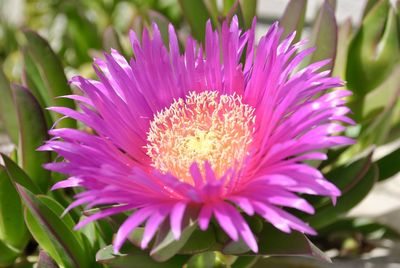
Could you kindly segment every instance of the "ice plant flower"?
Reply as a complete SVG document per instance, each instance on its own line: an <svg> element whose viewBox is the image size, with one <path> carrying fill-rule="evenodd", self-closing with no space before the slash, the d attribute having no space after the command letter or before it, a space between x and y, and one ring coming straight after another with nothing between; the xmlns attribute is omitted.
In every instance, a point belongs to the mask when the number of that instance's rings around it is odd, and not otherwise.
<svg viewBox="0 0 400 268"><path fill-rule="evenodd" d="M294 33L280 41L283 30L275 23L256 45L254 32L255 20L250 30L244 32L239 29L237 18L233 18L232 22L223 24L221 32L214 31L209 22L206 27L206 38L204 48L191 38L187 39L184 54L180 52L174 27L169 26L169 46L164 46L158 27L153 25L151 34L145 30L140 42L133 31L130 35L134 56L129 62L114 49L103 59L95 59L94 68L99 80L92 80L77 76L70 81L84 94L66 96L79 102L80 111L55 106L49 109L81 122L93 131L88 132L74 129L54 129L49 132L53 137L40 149L54 151L66 161L46 164L47 169L67 174L69 178L54 185L53 189L69 187L83 187L84 191L76 195L76 199L67 209L85 204L89 208L101 205L109 207L81 221L75 228L80 228L89 222L122 212L129 212L128 217L120 227L114 240L114 250L118 251L131 232L139 226L145 226L141 247L146 248L162 224L168 224L175 238L179 239L182 229L182 222L189 209L196 208L194 217L201 229L206 231L212 217L232 240L243 239L252 251L258 252L257 241L242 214L259 215L284 233L294 230L308 234L316 233L311 227L286 211L285 207L294 208L307 213L314 213L314 209L300 194L320 195L336 198L341 192L315 168L304 161L327 159L323 149L352 143L351 139L336 134L345 130L341 123L353 123L346 115L349 111L343 98L351 93L345 90L328 91L343 84L340 79L330 77L328 71L319 71L328 61L316 62L297 72L293 71L305 57L313 52L312 48L301 50L305 42L293 44Z"/></svg>

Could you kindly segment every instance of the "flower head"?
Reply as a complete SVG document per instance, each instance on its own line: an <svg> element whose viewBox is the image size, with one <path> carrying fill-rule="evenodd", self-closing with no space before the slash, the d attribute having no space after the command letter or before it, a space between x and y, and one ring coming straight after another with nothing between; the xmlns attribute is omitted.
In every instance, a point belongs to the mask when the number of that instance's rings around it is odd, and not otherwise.
<svg viewBox="0 0 400 268"><path fill-rule="evenodd" d="M282 31L277 24L272 25L267 34L255 45L254 34L255 20L250 31L243 32L239 29L237 19L233 18L231 24L224 23L220 33L213 30L209 22L206 28L206 39L204 49L191 38L187 39L184 54L180 53L177 38L173 27L169 26L169 48L165 48L158 28L154 24L152 37L144 30L141 43L132 31L130 35L134 56L129 62L115 50L105 56L105 60L96 59L94 66L98 81L75 76L70 82L83 91L82 95L66 96L80 103L80 112L63 107L53 107L49 109L75 119L92 129L93 133L72 129L54 129L49 132L55 137L47 142L41 149L54 151L64 158L64 162L46 164L48 169L68 174L69 178L56 184L53 189L68 187L83 187L85 191L78 194L68 209L85 203L89 208L100 205L114 205L81 221L76 228L98 219L122 212L131 213L121 226L114 241L115 251L119 250L129 234L140 225L146 226L141 245L145 249L162 224L168 223L176 239L180 237L183 219L190 208L197 208L195 216L201 229L207 229L212 216L232 240L243 239L255 253L258 249L257 242L241 212L251 215L257 214L285 233L294 230L310 234L315 233L311 227L286 211L284 207L294 208L307 213L314 213L313 207L298 194L322 195L336 198L341 192L315 168L304 161L327 159L322 149L353 143L351 139L334 134L345 130L340 122L353 123L346 115L349 111L343 99L351 93L344 90L327 91L343 84L339 79L330 77L328 72L319 71L328 61L316 62L299 71L294 71L298 65L313 49L299 50L305 42L292 45L295 33L280 42Z"/></svg>

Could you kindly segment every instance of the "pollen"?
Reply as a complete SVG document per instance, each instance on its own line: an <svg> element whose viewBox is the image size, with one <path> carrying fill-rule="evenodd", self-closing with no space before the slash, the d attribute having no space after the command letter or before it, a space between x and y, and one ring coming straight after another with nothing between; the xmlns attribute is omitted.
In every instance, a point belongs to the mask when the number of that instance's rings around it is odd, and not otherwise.
<svg viewBox="0 0 400 268"><path fill-rule="evenodd" d="M207 160L218 178L224 175L226 171L240 167L248 154L254 131L255 116L253 107L242 102L242 97L236 94L228 95L221 95L216 91L205 91L200 93L190 92L185 99L180 98L176 100L168 107L156 114L150 125L150 129L147 136L147 155L151 158L153 167L164 173L170 173L182 181L193 184L189 169L195 161L202 170L203 163Z"/></svg>

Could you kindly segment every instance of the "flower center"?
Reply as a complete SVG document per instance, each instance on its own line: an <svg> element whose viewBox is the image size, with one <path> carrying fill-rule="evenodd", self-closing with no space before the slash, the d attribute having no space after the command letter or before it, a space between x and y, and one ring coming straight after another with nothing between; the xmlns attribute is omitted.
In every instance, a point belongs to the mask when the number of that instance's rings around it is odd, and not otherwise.
<svg viewBox="0 0 400 268"><path fill-rule="evenodd" d="M190 92L186 99L179 99L174 101L171 106L157 113L150 124L150 128L147 138L148 142L146 146L147 154L151 157L153 166L164 173L171 173L182 181L193 183L189 170L194 161L198 164L203 173L203 161L208 161L217 177L221 176L230 168L235 169L240 166L248 154L248 146L252 140L255 119L254 110L251 106L242 103L242 97L236 94L230 95L221 95L216 91L205 91L200 93Z"/></svg>

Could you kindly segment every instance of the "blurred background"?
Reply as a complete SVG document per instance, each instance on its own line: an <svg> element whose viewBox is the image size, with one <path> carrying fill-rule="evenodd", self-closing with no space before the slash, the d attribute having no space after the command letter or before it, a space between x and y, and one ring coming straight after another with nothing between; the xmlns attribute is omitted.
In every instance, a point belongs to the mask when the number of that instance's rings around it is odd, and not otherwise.
<svg viewBox="0 0 400 268"><path fill-rule="evenodd" d="M317 47L317 56L309 61L327 58L334 59L329 71L347 81L347 87L355 93L349 103L358 124L348 130L347 134L360 141L357 145L331 152L332 160L328 163L317 163L324 172L335 174L339 177L348 175L361 160L369 163L365 171L372 165L377 167L380 173L367 188L359 189L352 184L350 188L362 193L342 207L338 210L325 215L333 218L321 224L321 235L314 240L329 256L338 258L334 267L400 267L400 176L396 175L400 169L400 104L399 100L400 84L399 44L400 36L399 2L378 0L293 0L247 0L238 2L234 0L129 0L0 0L0 64L5 76L0 76L0 89L8 87L10 82L25 85L38 94L33 93L43 107L49 104L40 92L47 90L46 77L46 54L39 54L51 47L67 79L78 73L87 77L94 77L92 66L92 57L102 57L103 50L118 49L127 57L132 56L127 32L132 29L139 33L152 22L157 23L164 34L170 22L178 29L180 41L184 41L189 34L202 42L204 38L204 23L209 17L217 29L223 19L239 13L242 27L248 28L255 13L258 19L256 34L258 38L265 33L271 23L278 20L290 30L298 30L297 40L300 36L310 38L310 44ZM9 126L12 110L3 102L0 115L0 152L11 154L21 146ZM37 32L43 39L32 37L32 31Z"/></svg>

